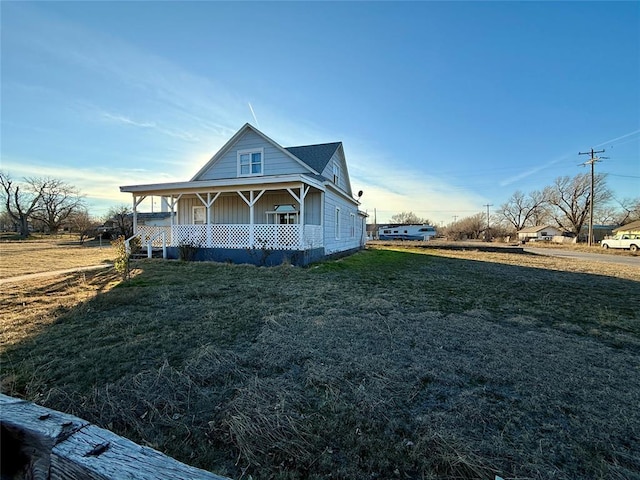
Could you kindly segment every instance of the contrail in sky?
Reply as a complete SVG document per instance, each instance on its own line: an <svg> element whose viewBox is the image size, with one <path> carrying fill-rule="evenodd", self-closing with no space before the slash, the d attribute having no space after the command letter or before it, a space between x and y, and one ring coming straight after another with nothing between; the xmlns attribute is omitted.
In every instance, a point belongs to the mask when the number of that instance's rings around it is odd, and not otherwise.
<svg viewBox="0 0 640 480"><path fill-rule="evenodd" d="M614 142L633 135L640 133L640 130L636 130L618 137L610 140L608 140L597 145L594 146L597 147L610 143Z"/></svg>
<svg viewBox="0 0 640 480"><path fill-rule="evenodd" d="M250 102L248 102L248 105L252 114L252 115L257 127L260 128L258 121L253 108Z"/></svg>
<svg viewBox="0 0 640 480"><path fill-rule="evenodd" d="M562 156L548 162L543 165L535 167L529 170L509 178L500 182L500 186L507 186L516 181L520 180L538 172L560 161L570 157L570 153ZM640 130L636 130L631 132L609 140L603 142L592 147L595 148L615 142L623 139L640 133Z"/></svg>

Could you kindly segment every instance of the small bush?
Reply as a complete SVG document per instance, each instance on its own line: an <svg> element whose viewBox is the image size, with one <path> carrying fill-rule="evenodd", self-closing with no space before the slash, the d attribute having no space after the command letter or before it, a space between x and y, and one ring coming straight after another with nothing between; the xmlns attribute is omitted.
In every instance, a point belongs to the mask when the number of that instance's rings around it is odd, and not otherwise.
<svg viewBox="0 0 640 480"><path fill-rule="evenodd" d="M178 251L179 259L185 261L193 261L198 251L199 247L191 243L185 242L178 245Z"/></svg>

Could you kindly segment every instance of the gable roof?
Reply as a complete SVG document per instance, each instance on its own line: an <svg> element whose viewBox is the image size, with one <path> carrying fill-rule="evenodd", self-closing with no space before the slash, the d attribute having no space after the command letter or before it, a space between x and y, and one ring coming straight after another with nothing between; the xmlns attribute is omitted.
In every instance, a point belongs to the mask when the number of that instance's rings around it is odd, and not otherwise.
<svg viewBox="0 0 640 480"><path fill-rule="evenodd" d="M250 130L272 145L286 156L290 158L309 169L315 174L319 174L322 172L316 170L311 166L281 146L249 123L246 123L243 127L242 126L209 161L192 177L190 181L197 181L199 177L209 170L209 168L219 160L237 141L246 131Z"/></svg>
<svg viewBox="0 0 640 480"><path fill-rule="evenodd" d="M543 230L552 228L559 231L560 229L556 227L549 225L543 225L541 226L537 226L527 227L520 230L516 233L535 233L539 232Z"/></svg>
<svg viewBox="0 0 640 480"><path fill-rule="evenodd" d="M613 232L623 231L640 230L640 220L637 220L632 222L625 225L623 225L613 230Z"/></svg>
<svg viewBox="0 0 640 480"><path fill-rule="evenodd" d="M334 142L330 143L302 146L286 147L285 149L313 169L319 173L323 171L334 154L341 144L341 142Z"/></svg>

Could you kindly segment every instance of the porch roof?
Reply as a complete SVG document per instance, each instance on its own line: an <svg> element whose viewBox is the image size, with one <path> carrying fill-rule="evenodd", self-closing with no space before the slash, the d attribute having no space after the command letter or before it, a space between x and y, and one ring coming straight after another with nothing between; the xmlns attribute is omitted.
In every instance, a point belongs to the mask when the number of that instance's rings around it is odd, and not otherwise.
<svg viewBox="0 0 640 480"><path fill-rule="evenodd" d="M303 183L322 191L326 190L324 183L311 176L300 174L291 174L287 175L282 175L242 178L177 182L139 185L120 186L120 192L144 195L156 195L165 196L175 194L180 194L213 191L234 191L260 188L265 187L269 189L285 188L294 186Z"/></svg>

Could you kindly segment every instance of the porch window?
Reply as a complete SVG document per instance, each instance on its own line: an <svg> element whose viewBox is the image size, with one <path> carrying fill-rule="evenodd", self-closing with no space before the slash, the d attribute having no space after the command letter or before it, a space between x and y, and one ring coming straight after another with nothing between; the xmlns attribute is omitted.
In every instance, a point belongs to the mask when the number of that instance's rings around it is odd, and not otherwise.
<svg viewBox="0 0 640 480"><path fill-rule="evenodd" d="M256 150L244 150L238 151L238 176L255 176L263 174L263 161L264 153L263 149L258 149Z"/></svg>
<svg viewBox="0 0 640 480"><path fill-rule="evenodd" d="M284 204L282 205L275 205L274 210L266 212L267 217L273 214L273 222L268 223L281 224L299 224L299 213L297 210L295 205L291 204Z"/></svg>
<svg viewBox="0 0 640 480"><path fill-rule="evenodd" d="M206 216L207 218L206 212L207 214L207 210L205 207L201 206L196 206L198 207L193 207L192 213L193 223L195 225L203 225L208 222Z"/></svg>

